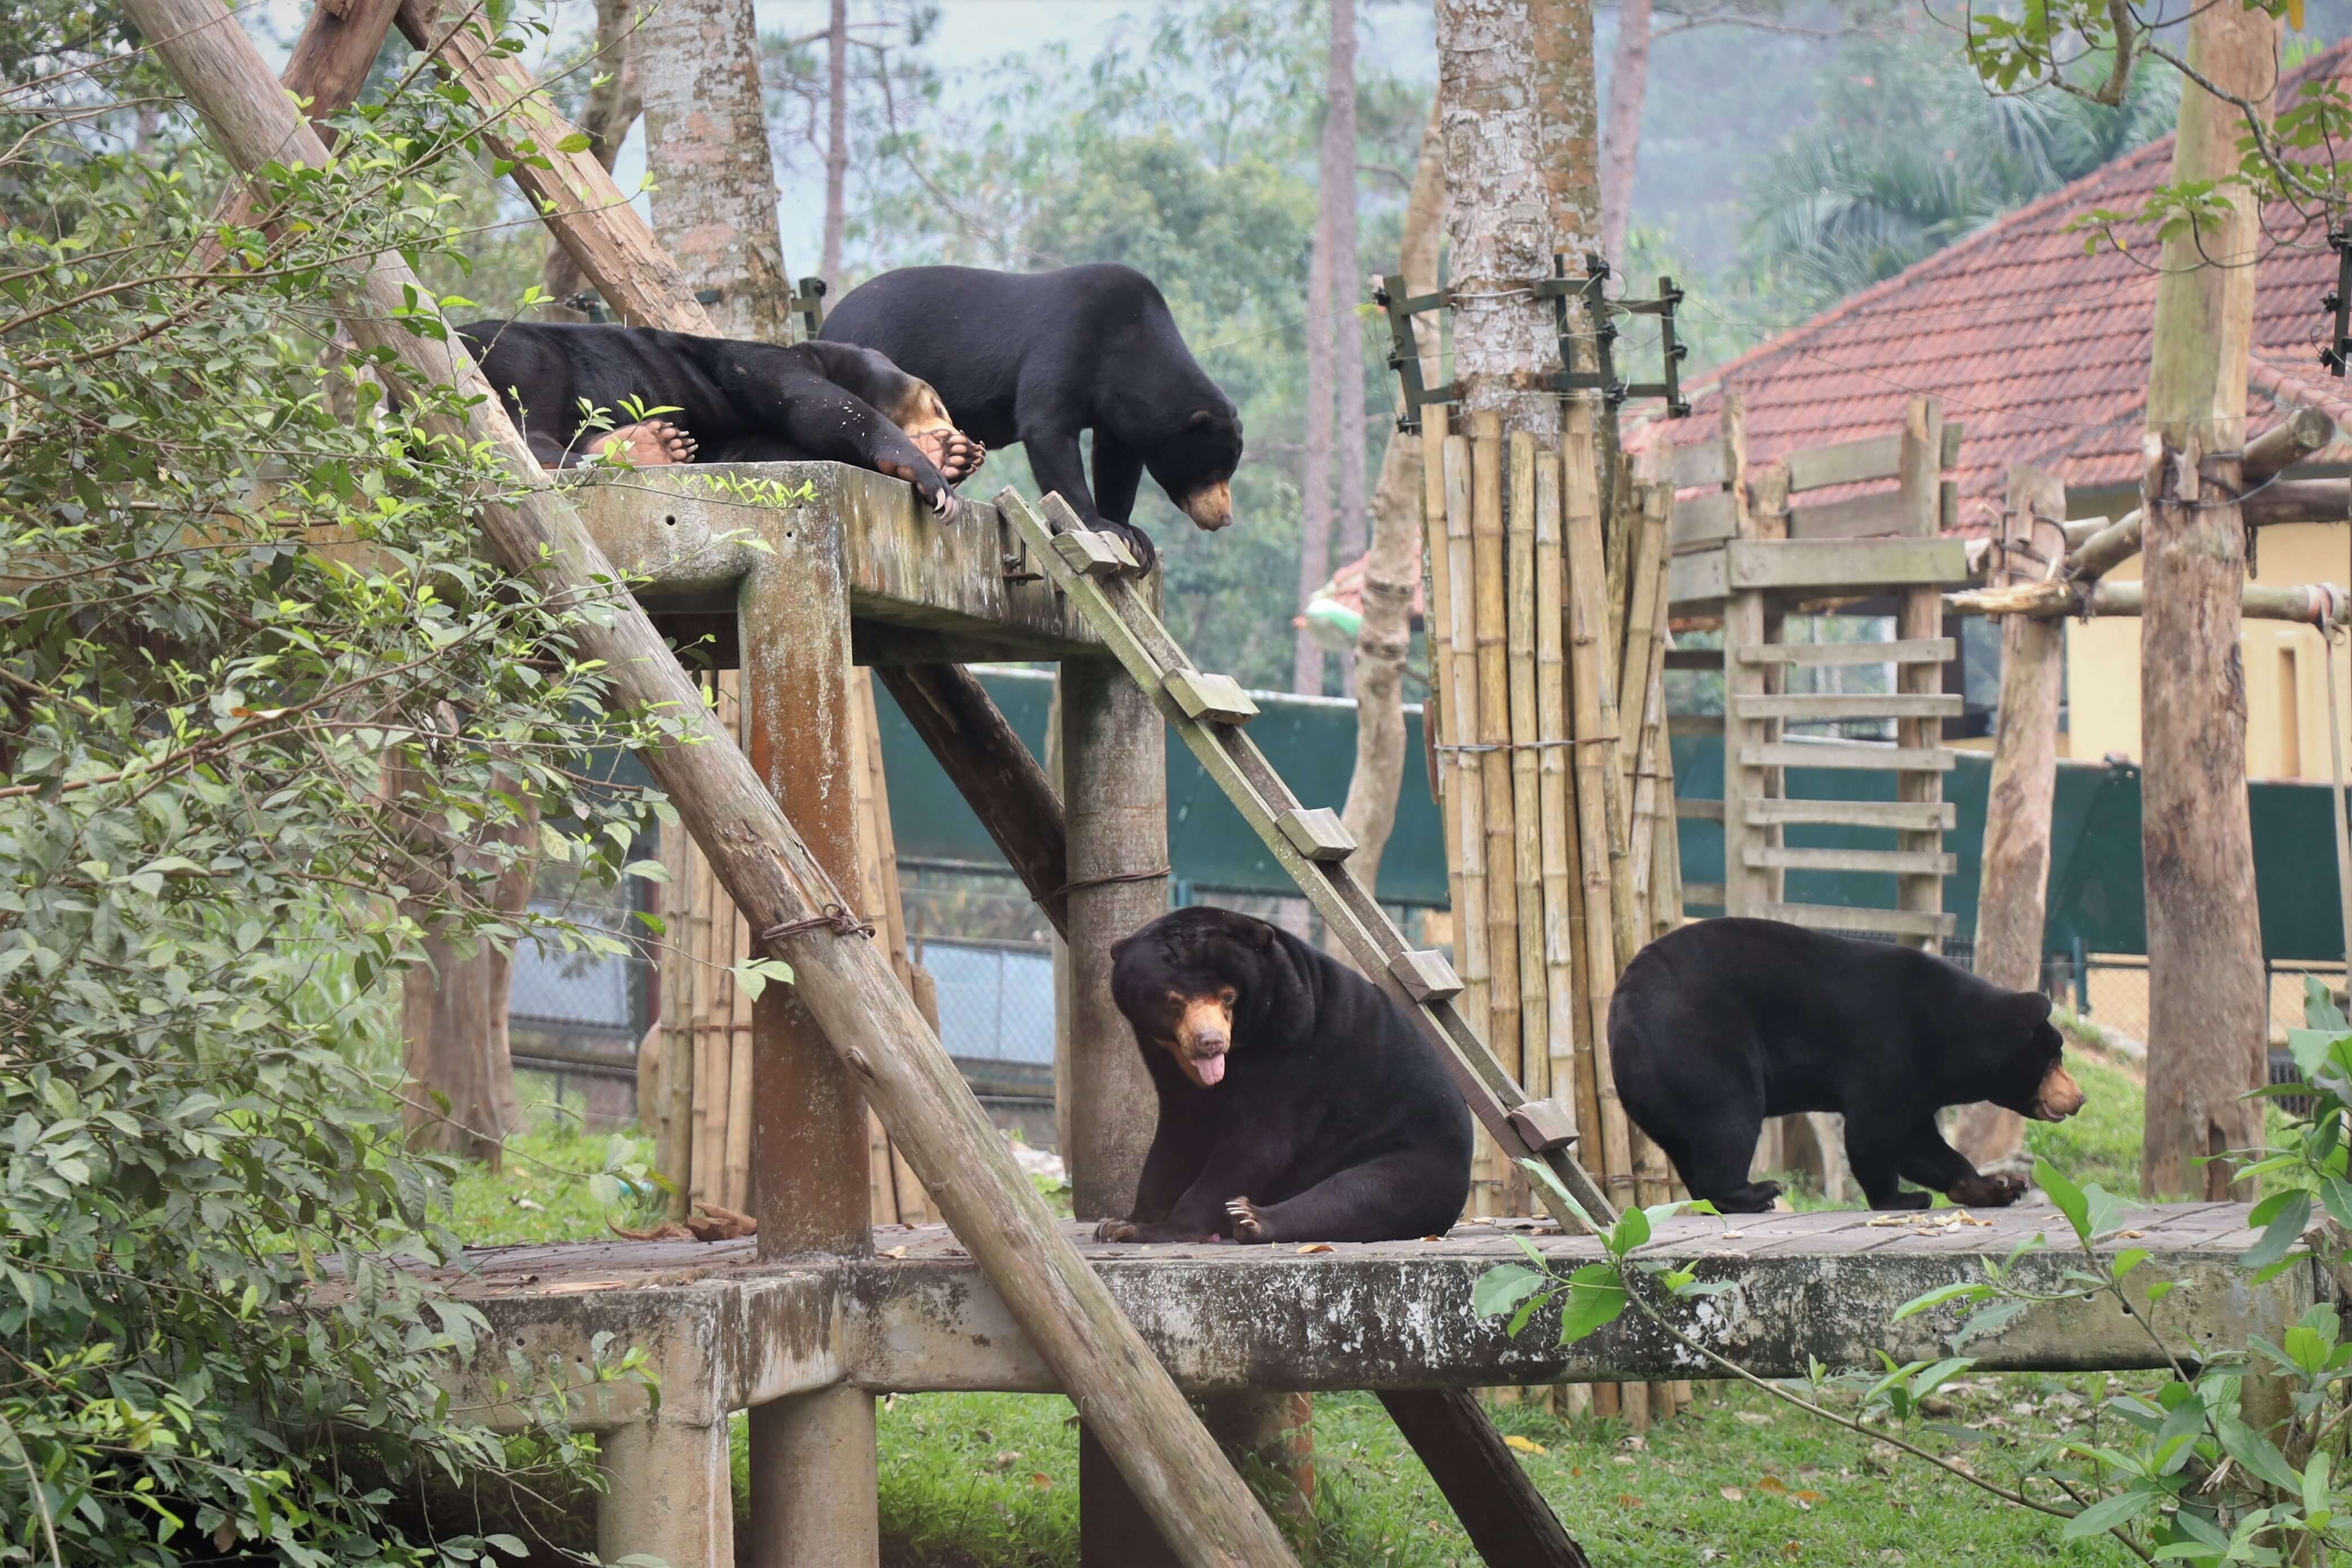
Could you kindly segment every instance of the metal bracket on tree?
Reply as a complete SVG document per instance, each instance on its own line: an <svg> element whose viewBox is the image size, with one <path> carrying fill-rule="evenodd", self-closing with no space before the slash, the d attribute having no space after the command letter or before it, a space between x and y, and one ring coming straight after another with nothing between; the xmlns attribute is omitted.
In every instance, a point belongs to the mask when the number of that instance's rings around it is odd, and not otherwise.
<svg viewBox="0 0 2352 1568"><path fill-rule="evenodd" d="M1607 300L1602 289L1612 272L1604 258L1589 252L1583 275L1567 275L1565 256L1555 258L1556 276L1528 284L1535 298L1553 300L1563 366L1573 363L1568 300L1581 298L1594 324L1596 370L1555 372L1547 382L1556 392L1599 391L1612 414L1629 398L1662 398L1669 418L1687 417L1692 408L1680 391L1679 366L1688 351L1676 336L1675 311L1685 294L1669 277L1660 276L1656 298ZM1451 404L1459 397L1457 383L1428 388L1423 382L1414 316L1451 307L1456 298L1450 289L1408 297L1402 276L1383 275L1374 299L1386 313L1393 343L1388 363L1400 376L1404 406L1396 422L1400 432L1418 433L1421 409L1433 404ZM1663 367L1660 380L1628 384L1618 379L1613 354L1617 315L1654 315L1658 318Z"/></svg>

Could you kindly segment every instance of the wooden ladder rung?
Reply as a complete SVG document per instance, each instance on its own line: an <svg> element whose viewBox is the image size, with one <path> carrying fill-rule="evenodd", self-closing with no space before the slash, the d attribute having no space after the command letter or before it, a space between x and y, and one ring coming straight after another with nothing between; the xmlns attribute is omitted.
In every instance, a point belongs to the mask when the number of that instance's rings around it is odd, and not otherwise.
<svg viewBox="0 0 2352 1568"><path fill-rule="evenodd" d="M1734 651L1737 661L1747 664L1780 664L1816 667L1896 663L1901 664L1948 663L1957 656L1957 641L1948 637L1881 642L1782 644L1740 647Z"/></svg>
<svg viewBox="0 0 2352 1568"><path fill-rule="evenodd" d="M1508 1119L1530 1149L1539 1152L1573 1146L1579 1139L1573 1110L1553 1099L1528 1101L1509 1110Z"/></svg>
<svg viewBox="0 0 2352 1568"><path fill-rule="evenodd" d="M1964 710L1964 697L1956 693L1806 693L1802 694L1742 694L1732 697L1734 716L1752 720L1776 718L1799 721L1884 719L1941 719L1960 717Z"/></svg>
<svg viewBox="0 0 2352 1568"><path fill-rule="evenodd" d="M1244 723L1260 711L1238 682L1229 676L1179 669L1165 677L1164 688L1188 718L1199 721L1235 725Z"/></svg>
<svg viewBox="0 0 2352 1568"><path fill-rule="evenodd" d="M1724 657L1721 649L1706 647L1675 647L1665 649L1664 668L1669 670L1718 671L1723 668Z"/></svg>
<svg viewBox="0 0 2352 1568"><path fill-rule="evenodd" d="M1814 768L1946 773L1955 766L1955 753L1942 747L1907 748L1886 745L1780 742L1741 747L1738 755L1739 765L1749 767Z"/></svg>
<svg viewBox="0 0 2352 1568"><path fill-rule="evenodd" d="M1057 534L1053 539L1053 547L1059 557L1082 574L1098 578L1117 575L1123 571L1139 570L1139 565L1126 542L1114 534L1098 531L1078 530Z"/></svg>
<svg viewBox="0 0 2352 1568"><path fill-rule="evenodd" d="M1951 913L1780 902L1764 904L1756 911L1759 917L1811 928L1896 936L1947 937L1952 933L1957 921Z"/></svg>
<svg viewBox="0 0 2352 1568"><path fill-rule="evenodd" d="M1743 817L1750 826L1828 825L1916 831L1950 830L1956 826L1957 807L1950 803L1825 800L1769 798L1747 801Z"/></svg>
<svg viewBox="0 0 2352 1568"><path fill-rule="evenodd" d="M1302 808L1284 813L1276 821L1286 837L1307 860L1338 861L1346 859L1358 846L1337 813L1328 808Z"/></svg>
<svg viewBox="0 0 2352 1568"><path fill-rule="evenodd" d="M1677 797L1675 802L1675 814L1678 819L1721 822L1725 820L1725 803L1719 799L1707 799Z"/></svg>
<svg viewBox="0 0 2352 1568"><path fill-rule="evenodd" d="M1685 882L1682 886L1685 907L1701 906L1721 909L1727 906L1726 889L1722 883Z"/></svg>
<svg viewBox="0 0 2352 1568"><path fill-rule="evenodd" d="M1769 847L1750 847L1744 851L1743 862L1748 868L1906 875L1950 875L1956 868L1956 855L1930 850L1885 850Z"/></svg>
<svg viewBox="0 0 2352 1568"><path fill-rule="evenodd" d="M1390 971L1415 1002L1426 1005L1460 995L1465 986L1443 953L1434 950L1411 950L1395 954L1390 961Z"/></svg>
<svg viewBox="0 0 2352 1568"><path fill-rule="evenodd" d="M1667 720L1670 735L1685 736L1709 736L1722 734L1726 720L1722 714L1669 714Z"/></svg>

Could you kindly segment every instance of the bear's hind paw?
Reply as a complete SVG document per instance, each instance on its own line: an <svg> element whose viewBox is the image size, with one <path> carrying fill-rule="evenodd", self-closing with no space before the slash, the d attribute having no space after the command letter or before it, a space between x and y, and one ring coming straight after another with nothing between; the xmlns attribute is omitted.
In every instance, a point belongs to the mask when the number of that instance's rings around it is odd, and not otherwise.
<svg viewBox="0 0 2352 1568"><path fill-rule="evenodd" d="M1113 1243L1130 1242L1139 1239L1141 1227L1130 1221L1107 1217L1098 1222L1093 1238L1099 1243Z"/></svg>
<svg viewBox="0 0 2352 1568"><path fill-rule="evenodd" d="M1229 1201L1225 1206L1228 1215L1232 1218L1234 1241L1252 1244L1270 1242L1273 1238L1269 1234L1260 1213L1248 1198L1242 1196Z"/></svg>
<svg viewBox="0 0 2352 1568"><path fill-rule="evenodd" d="M2003 1207L2015 1204L2026 1192L2026 1182L2013 1174L1975 1174L1957 1182L1948 1188L1946 1194L1955 1205L1976 1207Z"/></svg>

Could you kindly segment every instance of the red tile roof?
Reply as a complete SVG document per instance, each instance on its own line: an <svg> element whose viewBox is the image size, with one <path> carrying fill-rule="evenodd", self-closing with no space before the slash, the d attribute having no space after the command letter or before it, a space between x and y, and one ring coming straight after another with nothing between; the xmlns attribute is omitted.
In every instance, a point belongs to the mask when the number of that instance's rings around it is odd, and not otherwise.
<svg viewBox="0 0 2352 1568"><path fill-rule="evenodd" d="M1967 426L1958 463L1962 532L1981 532L1997 511L2010 465L2032 461L2056 469L2070 488L2136 483L2150 355L2156 245L2149 230L2127 230L2130 256L2105 245L2090 256L2068 222L2094 209L2134 210L2168 176L2174 140L2168 135L2013 213L1696 380L1693 416L1648 429L1677 445L1714 438L1723 387L1744 395L1750 463L1768 461L1789 451L1882 434L1900 426L1906 398L1917 392L1940 397L1945 418ZM2281 405L2315 405L2352 432L2352 384L2332 378L2315 359L2327 325L2319 305L2336 270L2322 233L2284 208L2266 216L2273 234L2292 238L2293 247L2267 251L2261 259L2248 411L2260 422ZM2352 42L2319 54L2289 79L2292 87L2322 72L2352 77Z"/></svg>

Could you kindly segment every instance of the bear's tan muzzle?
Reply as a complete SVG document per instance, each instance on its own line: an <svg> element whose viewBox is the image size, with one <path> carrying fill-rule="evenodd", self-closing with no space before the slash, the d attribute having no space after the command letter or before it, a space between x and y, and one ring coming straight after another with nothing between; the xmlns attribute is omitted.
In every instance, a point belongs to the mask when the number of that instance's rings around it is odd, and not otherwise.
<svg viewBox="0 0 2352 1568"><path fill-rule="evenodd" d="M1188 1078L1203 1088L1213 1087L1223 1079L1231 1042L1231 1009L1222 997L1212 995L1188 999L1184 1004L1172 1045L1174 1057Z"/></svg>
<svg viewBox="0 0 2352 1568"><path fill-rule="evenodd" d="M1201 530L1213 531L1228 527L1233 522L1233 508L1230 481L1221 481L1194 491L1183 500L1182 509Z"/></svg>
<svg viewBox="0 0 2352 1568"><path fill-rule="evenodd" d="M2084 1091L2061 1063L2053 1063L2041 1084L2034 1104L2033 1115L2038 1120L2053 1122L2061 1121L2079 1110L2086 1100Z"/></svg>

